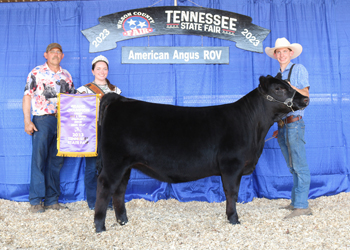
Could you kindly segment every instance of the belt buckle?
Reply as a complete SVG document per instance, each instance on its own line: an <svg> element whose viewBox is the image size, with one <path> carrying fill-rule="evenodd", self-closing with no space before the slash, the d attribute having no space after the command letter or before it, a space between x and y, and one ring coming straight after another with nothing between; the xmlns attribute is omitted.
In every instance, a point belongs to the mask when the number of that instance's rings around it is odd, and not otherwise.
<svg viewBox="0 0 350 250"><path fill-rule="evenodd" d="M279 128L283 128L285 124L286 123L282 120L279 120L278 122L278 126Z"/></svg>

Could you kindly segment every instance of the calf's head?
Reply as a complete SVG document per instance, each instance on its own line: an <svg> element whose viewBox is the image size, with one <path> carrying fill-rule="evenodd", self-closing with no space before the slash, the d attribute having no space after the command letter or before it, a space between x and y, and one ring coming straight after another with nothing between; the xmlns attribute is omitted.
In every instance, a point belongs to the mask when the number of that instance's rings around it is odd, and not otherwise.
<svg viewBox="0 0 350 250"><path fill-rule="evenodd" d="M301 94L295 90L284 80L279 79L271 76L266 77L262 76L259 79L260 83L258 89L260 93L264 96L264 98L271 102L270 106L274 109L274 113L276 114L276 121L280 119L283 115L288 113L292 111L301 110L307 107L309 103L309 98Z"/></svg>

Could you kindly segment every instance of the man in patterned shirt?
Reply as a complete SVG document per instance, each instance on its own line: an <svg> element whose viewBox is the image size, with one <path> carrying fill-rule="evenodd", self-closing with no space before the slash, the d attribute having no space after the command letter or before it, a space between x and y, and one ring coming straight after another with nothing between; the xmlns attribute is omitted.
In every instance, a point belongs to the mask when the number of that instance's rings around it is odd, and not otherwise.
<svg viewBox="0 0 350 250"><path fill-rule="evenodd" d="M60 195L60 170L63 165L64 157L57 157L57 120L56 116L57 108L57 93L68 93L72 94L76 93L70 73L66 70L60 67L60 63L64 56L61 45L56 43L52 43L48 45L44 56L47 60L45 64L36 67L29 73L24 91L23 104L23 108L25 131L27 134L32 135L32 147L31 176L29 193L30 209L32 213L40 213L48 209L60 210L66 208L58 204L58 199ZM31 109L33 118L31 121ZM41 201L44 200L44 205Z"/></svg>

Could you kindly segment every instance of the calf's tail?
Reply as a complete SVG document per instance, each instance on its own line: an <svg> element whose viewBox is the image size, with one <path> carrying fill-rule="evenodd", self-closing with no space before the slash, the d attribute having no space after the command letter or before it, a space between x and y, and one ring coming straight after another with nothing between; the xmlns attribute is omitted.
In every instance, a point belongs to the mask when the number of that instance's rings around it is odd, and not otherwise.
<svg viewBox="0 0 350 250"><path fill-rule="evenodd" d="M99 126L101 126L103 119L104 115L109 104L121 98L121 96L115 93L107 93L101 98L99 114Z"/></svg>
<svg viewBox="0 0 350 250"><path fill-rule="evenodd" d="M104 95L103 96L100 103L99 113L98 128L98 143L96 164L96 168L98 175L100 174L103 168L102 155L101 146L102 122L106 112L108 105L117 100L120 98L121 98L121 96L115 93L108 93Z"/></svg>

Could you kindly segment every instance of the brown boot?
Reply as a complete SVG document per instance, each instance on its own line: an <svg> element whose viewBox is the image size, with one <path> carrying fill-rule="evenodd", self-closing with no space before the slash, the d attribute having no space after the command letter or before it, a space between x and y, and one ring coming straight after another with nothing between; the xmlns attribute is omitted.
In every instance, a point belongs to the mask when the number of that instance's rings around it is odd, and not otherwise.
<svg viewBox="0 0 350 250"><path fill-rule="evenodd" d="M284 219L289 219L297 216L306 215L312 215L312 212L310 208L303 209L295 208L292 213L285 217Z"/></svg>
<svg viewBox="0 0 350 250"><path fill-rule="evenodd" d="M293 210L294 209L294 205L293 207L290 203L290 205L286 206L279 207L279 209Z"/></svg>
<svg viewBox="0 0 350 250"><path fill-rule="evenodd" d="M41 213L45 212L45 210L42 204L37 204L39 205L31 205L30 210L32 213Z"/></svg>
<svg viewBox="0 0 350 250"><path fill-rule="evenodd" d="M45 209L59 210L68 209L68 207L59 205L58 203L48 206L45 206Z"/></svg>

